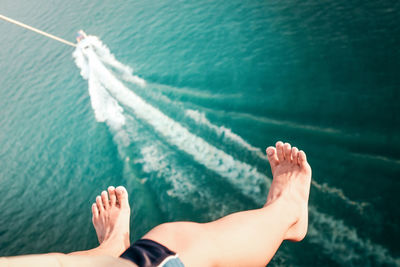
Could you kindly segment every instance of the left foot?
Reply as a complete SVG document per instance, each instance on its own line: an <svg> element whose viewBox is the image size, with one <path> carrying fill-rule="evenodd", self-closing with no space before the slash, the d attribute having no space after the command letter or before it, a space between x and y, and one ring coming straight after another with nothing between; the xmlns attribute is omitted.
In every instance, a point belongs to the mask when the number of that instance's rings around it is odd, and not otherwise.
<svg viewBox="0 0 400 267"><path fill-rule="evenodd" d="M96 202L92 206L92 211L93 215L92 220L100 245L100 249L107 251L107 254L119 257L130 245L129 235L130 205L129 207L128 194L124 187L120 186L115 189L111 185L108 189L108 193L104 190L101 195L96 197Z"/></svg>

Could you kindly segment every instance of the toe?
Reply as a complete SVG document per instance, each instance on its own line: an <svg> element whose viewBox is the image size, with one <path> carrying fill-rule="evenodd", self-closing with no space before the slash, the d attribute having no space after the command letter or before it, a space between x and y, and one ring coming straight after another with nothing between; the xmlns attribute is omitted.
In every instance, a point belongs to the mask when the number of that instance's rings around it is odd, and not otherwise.
<svg viewBox="0 0 400 267"><path fill-rule="evenodd" d="M298 147L292 147L291 153L292 155L292 161L294 164L298 164L298 152L299 152L297 148Z"/></svg>
<svg viewBox="0 0 400 267"><path fill-rule="evenodd" d="M270 146L270 147L267 148L266 151L269 163L270 163L272 169L275 168L276 165L278 165L279 161L275 147Z"/></svg>
<svg viewBox="0 0 400 267"><path fill-rule="evenodd" d="M304 151L300 150L298 153L298 161L300 165L302 165L306 163L307 162L306 157L306 153L305 155Z"/></svg>
<svg viewBox="0 0 400 267"><path fill-rule="evenodd" d="M291 160L291 145L289 143L285 143L283 148L284 154L285 159L290 162L291 162L292 158Z"/></svg>
<svg viewBox="0 0 400 267"><path fill-rule="evenodd" d="M120 204L121 208L129 207L128 198L128 194L124 186L118 186L115 190L117 199L119 204Z"/></svg>
<svg viewBox="0 0 400 267"><path fill-rule="evenodd" d="M108 195L106 191L102 191L101 195L101 199L104 206L105 210L109 209L109 202Z"/></svg>
<svg viewBox="0 0 400 267"><path fill-rule="evenodd" d="M92 204L92 209L93 219L97 219L99 215L99 211L97 207L97 204L95 203Z"/></svg>
<svg viewBox="0 0 400 267"><path fill-rule="evenodd" d="M99 212L100 215L103 211L104 213L104 207L100 196L97 196L96 198L96 202L97 208Z"/></svg>
<svg viewBox="0 0 400 267"><path fill-rule="evenodd" d="M277 155L280 162L284 160L283 145L284 147L283 142L279 141L278 141L276 144Z"/></svg>
<svg viewBox="0 0 400 267"><path fill-rule="evenodd" d="M311 169L307 161L306 154L305 155L304 151L300 150L298 153L298 163L303 170L307 172L311 172Z"/></svg>
<svg viewBox="0 0 400 267"><path fill-rule="evenodd" d="M110 204L111 206L115 206L116 202L116 197L115 188L113 186L109 186L111 187L108 187L108 191L110 200Z"/></svg>

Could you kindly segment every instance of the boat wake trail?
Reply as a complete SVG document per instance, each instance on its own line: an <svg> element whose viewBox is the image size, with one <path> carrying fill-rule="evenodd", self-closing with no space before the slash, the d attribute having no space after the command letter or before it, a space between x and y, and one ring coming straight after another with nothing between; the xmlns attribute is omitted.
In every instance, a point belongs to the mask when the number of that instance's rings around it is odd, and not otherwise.
<svg viewBox="0 0 400 267"><path fill-rule="evenodd" d="M230 192L225 187L232 187L245 197L260 206L265 202L267 189L271 183L271 179L261 173L253 166L238 159L212 144L199 134L195 134L182 124L147 102L123 82L128 81L138 88L146 89L146 81L132 74L132 69L117 61L106 46L96 37L90 36L80 42L73 54L76 64L80 68L82 77L88 81L90 99L96 120L107 124L118 147L121 157L136 164L140 164L143 172L156 175L151 183L158 183L162 180L170 186L164 196L176 197L196 208L199 204L217 211L204 219L213 219L228 212L231 203L222 199L226 197L223 192ZM327 255L332 255L333 259L342 264L359 264L370 265L371 263L386 264L397 263L387 250L381 246L359 237L355 229L347 226L341 221L322 213L315 207L310 207L310 230L307 240L320 246ZM207 120L202 114L192 110L187 110L185 116L189 117L198 124L205 124L226 138L222 139L236 142L265 160L263 153L257 148L250 145L242 138L226 128L220 128ZM209 179L208 184L218 183L223 190L216 192L204 185L204 179ZM136 146L134 160L127 156L130 146ZM166 201L162 205L166 212L174 211L173 207ZM211 174L213 181L203 173ZM185 161L176 159L181 156Z"/></svg>
<svg viewBox="0 0 400 267"><path fill-rule="evenodd" d="M107 123L111 130L123 136L126 134L123 130L125 124L124 107L132 113L132 115L143 121L151 127L163 138L171 145L188 154L197 162L203 165L208 169L213 171L225 178L233 185L239 188L247 196L258 202L261 198L265 198L262 194L270 180L265 175L261 174L253 167L248 164L239 161L223 151L211 145L202 138L193 134L179 123L164 114L159 110L149 104L125 86L106 66L103 61L105 57L109 64L110 57L95 53L98 47L102 47L101 43L96 37L88 37L90 42L90 47L81 49L78 48L74 54L77 64L81 69L81 74L89 83L89 93L97 121ZM128 142L128 137L123 139Z"/></svg>
<svg viewBox="0 0 400 267"><path fill-rule="evenodd" d="M266 155L258 148L253 146L246 141L241 137L233 132L232 131L232 130L223 126L218 126L213 124L206 118L205 114L195 110L193 110L189 109L185 111L185 115L191 118L199 124L203 124L205 125L216 132L219 136L223 136L225 138L230 141L238 144L249 151L254 153L260 158L266 161L267 159Z"/></svg>

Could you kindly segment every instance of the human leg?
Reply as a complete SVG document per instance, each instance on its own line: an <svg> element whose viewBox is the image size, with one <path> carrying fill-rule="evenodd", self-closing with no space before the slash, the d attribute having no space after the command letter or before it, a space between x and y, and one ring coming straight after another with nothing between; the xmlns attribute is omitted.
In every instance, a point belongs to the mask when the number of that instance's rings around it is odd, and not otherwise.
<svg viewBox="0 0 400 267"><path fill-rule="evenodd" d="M20 267L24 266L35 267L52 267L56 266L69 267L107 267L111 266L116 267L138 267L130 261L124 259L106 255L86 255L88 256L80 255L69 255L58 253L50 253L48 254L24 255L20 256L6 257L0 257L0 266L9 267Z"/></svg>
<svg viewBox="0 0 400 267"><path fill-rule="evenodd" d="M52 253L37 255L30 255L11 257L6 257L0 258L0 266L30 266L34 267L57 266L73 267L84 266L86 267L93 266L99 267L104 266L113 266L130 267L138 266L130 261L124 259L118 258L129 246L129 227L130 209L128 201L128 195L125 188L121 187L115 188L109 186L108 193L104 190L101 195L96 198L96 202L92 207L92 211L93 215L92 220L94 226L99 240L100 245L94 249L83 251L79 251L68 254L56 253Z"/></svg>
<svg viewBox="0 0 400 267"><path fill-rule="evenodd" d="M276 153L268 154L277 156L270 159L274 179L272 187L274 191L268 198L266 205L259 209L240 212L229 215L213 222L202 224L187 222L178 222L163 224L155 228L142 238L156 241L177 252L186 266L265 266L270 260L284 239L301 240L305 234L307 222L307 207L309 190L311 178L311 169L306 160L304 152L292 151L284 148L282 142L277 143Z"/></svg>

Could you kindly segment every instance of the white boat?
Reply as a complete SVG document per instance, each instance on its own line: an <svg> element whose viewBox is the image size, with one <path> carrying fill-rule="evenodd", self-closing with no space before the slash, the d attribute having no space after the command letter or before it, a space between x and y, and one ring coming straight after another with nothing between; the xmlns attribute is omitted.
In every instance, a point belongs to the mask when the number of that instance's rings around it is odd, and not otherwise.
<svg viewBox="0 0 400 267"><path fill-rule="evenodd" d="M86 37L87 39L87 35L83 30L79 30L76 34L76 39L78 43L85 39Z"/></svg>

